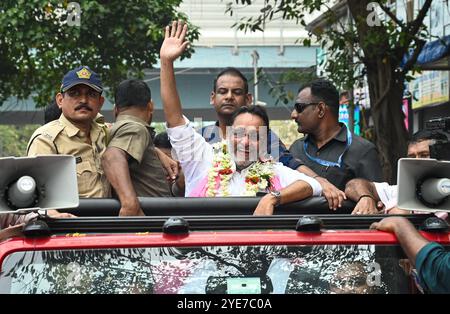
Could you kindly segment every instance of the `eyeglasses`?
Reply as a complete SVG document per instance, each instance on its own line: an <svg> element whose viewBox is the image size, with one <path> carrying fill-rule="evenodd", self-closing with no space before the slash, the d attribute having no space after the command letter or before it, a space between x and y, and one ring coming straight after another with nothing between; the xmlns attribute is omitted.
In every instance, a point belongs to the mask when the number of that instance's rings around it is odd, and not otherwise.
<svg viewBox="0 0 450 314"><path fill-rule="evenodd" d="M246 128L233 128L232 131L232 136L236 139L242 140L243 139L246 137L250 140L248 141L259 141L260 137L260 136L259 132L255 129L256 130L251 130L248 132L244 129Z"/></svg>
<svg viewBox="0 0 450 314"><path fill-rule="evenodd" d="M294 105L294 109L298 112L296 113L301 113L309 106L313 105L317 105L320 103L316 102L314 103L295 103Z"/></svg>

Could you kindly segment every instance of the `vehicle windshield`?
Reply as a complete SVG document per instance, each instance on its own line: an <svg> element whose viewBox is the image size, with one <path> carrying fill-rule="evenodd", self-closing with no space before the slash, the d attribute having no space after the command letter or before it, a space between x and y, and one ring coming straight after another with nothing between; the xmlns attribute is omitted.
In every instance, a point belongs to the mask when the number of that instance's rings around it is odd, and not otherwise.
<svg viewBox="0 0 450 314"><path fill-rule="evenodd" d="M283 246L221 246L142 248L36 251L16 252L6 257L0 279L0 293L87 293L110 294L134 293L157 294L190 293L199 294L212 293L245 294L352 293L372 294L377 293L408 293L410 288L406 260L401 250L396 246L372 245L357 245Z"/></svg>

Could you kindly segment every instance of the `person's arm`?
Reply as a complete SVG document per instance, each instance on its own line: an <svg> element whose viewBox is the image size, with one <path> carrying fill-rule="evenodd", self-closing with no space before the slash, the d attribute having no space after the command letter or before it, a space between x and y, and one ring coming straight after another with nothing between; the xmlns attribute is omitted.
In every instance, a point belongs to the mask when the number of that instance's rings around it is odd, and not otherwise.
<svg viewBox="0 0 450 314"><path fill-rule="evenodd" d="M313 190L310 184L305 181L300 180L294 182L288 186L280 190L280 205L293 202L307 198L313 196ZM271 194L267 194L260 200L256 209L254 212L254 215L272 215L277 202L277 198Z"/></svg>
<svg viewBox="0 0 450 314"><path fill-rule="evenodd" d="M280 204L284 204L305 199L312 196L321 196L322 192L322 189L318 181L306 175L276 163L275 168L275 172L280 184L280 193L281 195ZM266 194L260 201L253 215L272 215L276 204L276 198L270 194Z"/></svg>
<svg viewBox="0 0 450 314"><path fill-rule="evenodd" d="M180 170L178 178L173 183L171 187L171 189L173 196L184 197L185 195L185 179L184 172Z"/></svg>
<svg viewBox="0 0 450 314"><path fill-rule="evenodd" d="M415 264L420 280L420 282L423 288L432 293L441 293L450 294L450 252L447 252L443 246L434 242L429 242L416 254Z"/></svg>
<svg viewBox="0 0 450 314"><path fill-rule="evenodd" d="M161 97L166 121L169 128L180 126L185 124L180 99L177 91L173 63L185 50L189 42L184 40L187 30L187 26L185 23L184 25L180 22L173 22L171 27L167 26L165 29L165 38L161 47L160 53L161 71L160 69L161 92Z"/></svg>
<svg viewBox="0 0 450 314"><path fill-rule="evenodd" d="M23 231L24 223L12 226L9 226L5 228L0 229L0 242L13 237L18 237L23 236L22 230Z"/></svg>
<svg viewBox="0 0 450 314"><path fill-rule="evenodd" d="M174 151L174 158L180 162L185 176L185 185L186 195L190 195L196 184L206 176L213 157L213 148L205 140L201 135L197 133L187 119L182 114L182 109L179 96L176 87L173 64L174 60L180 56L187 46L188 42L184 40L187 30L187 25L183 25L179 22L173 22L171 28L166 26L165 33L165 39L160 50L161 70L161 96L167 127L167 132Z"/></svg>
<svg viewBox="0 0 450 314"><path fill-rule="evenodd" d="M402 247L411 263L415 266L416 260L417 255L422 248L430 242L422 237L412 224L405 218L401 217L389 217L383 219L379 222L374 223L371 225L371 229L376 229L380 231L390 232L395 234L401 247Z"/></svg>
<svg viewBox="0 0 450 314"><path fill-rule="evenodd" d="M320 184L322 189L323 196L327 199L330 209L336 210L337 208L342 206L342 202L347 198L344 192L340 190L326 179L318 175L311 169L305 165L302 165L296 169L301 173L305 174L316 179Z"/></svg>
<svg viewBox="0 0 450 314"><path fill-rule="evenodd" d="M370 227L381 231L394 232L400 244L412 265L416 268L420 279L420 283L431 293L450 293L450 252L446 252L442 246L436 243L426 240L405 217L389 217L382 220L378 223L375 223Z"/></svg>
<svg viewBox="0 0 450 314"><path fill-rule="evenodd" d="M119 214L121 216L134 216L145 215L142 210L131 180L130 174L129 172L128 157L127 153L121 149L116 147L108 147L102 157L102 165L108 180L116 192L119 198L121 204L121 208Z"/></svg>
<svg viewBox="0 0 450 314"><path fill-rule="evenodd" d="M167 173L167 179L172 182L176 180L178 176L179 172L179 163L168 156L162 151L159 148L155 147L155 152L157 153L158 157L160 160L162 165L166 171Z"/></svg>
<svg viewBox="0 0 450 314"><path fill-rule="evenodd" d="M381 201L374 184L367 180L358 178L350 180L346 185L345 192L346 196L351 200L357 202L352 214L378 214L377 202Z"/></svg>
<svg viewBox="0 0 450 314"><path fill-rule="evenodd" d="M417 270L421 285L432 293L450 293L450 252L446 252L442 246L436 243L430 242L424 238L406 218L400 217L389 217L371 225L372 229L394 233L410 262Z"/></svg>
<svg viewBox="0 0 450 314"><path fill-rule="evenodd" d="M299 142L297 141L291 145L291 149L294 149L294 153L287 150L288 155L283 155L285 159L289 160L288 165L284 164L292 169L296 170L301 173L316 179L322 187L322 192L323 196L327 199L330 209L336 210L337 208L342 206L342 202L346 199L345 193L339 189L325 178L319 176L311 169L305 165L302 160L294 157L294 155L299 155L295 153L295 148L298 147ZM282 148L285 145L280 145L280 154L286 154L286 152L282 153Z"/></svg>
<svg viewBox="0 0 450 314"><path fill-rule="evenodd" d="M375 146L371 143L371 147L360 157L359 162L359 166L356 172L356 178L363 178L370 181L375 182L381 182L385 181L380 161L378 156L379 156L378 152Z"/></svg>

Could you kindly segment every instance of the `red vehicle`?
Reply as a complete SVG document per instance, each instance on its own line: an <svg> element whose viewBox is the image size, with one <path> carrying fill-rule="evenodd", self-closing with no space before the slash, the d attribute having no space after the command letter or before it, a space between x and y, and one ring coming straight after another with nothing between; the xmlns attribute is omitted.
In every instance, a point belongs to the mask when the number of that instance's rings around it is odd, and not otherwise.
<svg viewBox="0 0 450 314"><path fill-rule="evenodd" d="M39 222L30 224L25 230L25 237L10 239L0 243L0 293L146 293L165 294L182 293L275 294L322 293L417 293L406 257L392 234L369 230L370 223L381 220L382 216L352 216L347 214L351 209L349 202L341 210L344 214L328 214L325 199L313 199L282 207L274 217L250 217L252 203L258 202L254 198L211 199L157 199L141 199L147 217L115 217L120 205L114 200L82 200L78 209L70 211L82 217L69 219L42 218ZM450 233L440 230L440 232L422 232L426 238L450 247ZM426 215L410 215L409 219L418 227L430 216Z"/></svg>

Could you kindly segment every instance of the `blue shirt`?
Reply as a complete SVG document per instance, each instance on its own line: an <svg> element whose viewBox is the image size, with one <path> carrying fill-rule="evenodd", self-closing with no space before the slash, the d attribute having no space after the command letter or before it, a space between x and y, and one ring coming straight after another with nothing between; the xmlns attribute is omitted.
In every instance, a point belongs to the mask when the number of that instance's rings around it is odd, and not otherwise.
<svg viewBox="0 0 450 314"><path fill-rule="evenodd" d="M300 166L304 164L301 160L293 157L293 156L279 138L276 134L269 129L267 144L267 153L271 155L274 159L282 163L283 165L295 170ZM201 129L201 134L209 144L213 144L221 141L219 122L217 121L214 125L206 126Z"/></svg>
<svg viewBox="0 0 450 314"><path fill-rule="evenodd" d="M418 273L421 286L429 292L432 293L450 293L450 252L446 252L445 248L437 243L431 242L422 248L416 256L416 268Z"/></svg>

